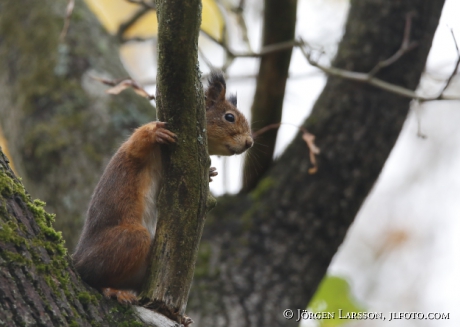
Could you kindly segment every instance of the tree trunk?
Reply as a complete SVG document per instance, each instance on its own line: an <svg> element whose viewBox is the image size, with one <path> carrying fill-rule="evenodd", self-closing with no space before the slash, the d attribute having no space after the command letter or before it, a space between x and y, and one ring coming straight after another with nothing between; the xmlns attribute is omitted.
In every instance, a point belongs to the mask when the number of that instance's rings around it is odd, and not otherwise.
<svg viewBox="0 0 460 327"><path fill-rule="evenodd" d="M316 136L316 143L322 151L319 157L319 171L312 176L307 172L310 164L307 148L299 134L250 195L225 196L219 200L217 208L209 215L203 238L194 286L188 307L196 311L194 318L200 326L297 326L297 322L283 318L283 309L305 309L358 211L378 177L403 125L408 111L410 100L365 84L330 77L304 126ZM399 49L403 38L406 14L413 12L411 39L418 42L418 46L392 65L383 69L377 76L383 80L414 90L419 82L442 10L444 0L417 0L397 1L375 0L353 0L351 4L344 37L340 44L334 66L360 72L368 72L381 60L387 59Z"/></svg>
<svg viewBox="0 0 460 327"><path fill-rule="evenodd" d="M124 137L129 136L133 128L154 119L154 109L148 101L127 90L116 97L105 94L106 87L90 77L122 78L127 76L119 59L118 45L114 38L109 37L92 14L81 1L76 1L68 34L63 43L58 40L63 27L67 0L46 0L42 1L26 0L1 0L0 8L0 124L9 143L9 147L17 172L32 195L47 202L49 210L57 214L56 228L63 231L68 248L72 250L77 242L90 196L105 165Z"/></svg>
<svg viewBox="0 0 460 327"><path fill-rule="evenodd" d="M206 125L204 96L198 69L198 37L201 20L201 1L157 0L158 30L158 71L157 106L159 119L168 123L168 128L177 134L179 140L174 144L162 147L162 188L157 199L158 215L158 222L154 240L151 258L151 271L148 284L142 295L153 301L155 309L174 319L178 313L179 318L184 315L194 271L195 263L206 214L206 203L209 189L208 185L210 160L207 151Z"/></svg>
<svg viewBox="0 0 460 327"><path fill-rule="evenodd" d="M256 132L265 126L281 122L284 95L290 64L292 49L270 53L261 57L257 85L253 104L251 110L252 130ZM280 1L276 0L265 0L264 15L263 40L262 45L266 46L294 40L295 36L297 5L297 0ZM246 157L243 172L243 191L248 192L254 188L272 164L278 129L273 129L259 136Z"/></svg>

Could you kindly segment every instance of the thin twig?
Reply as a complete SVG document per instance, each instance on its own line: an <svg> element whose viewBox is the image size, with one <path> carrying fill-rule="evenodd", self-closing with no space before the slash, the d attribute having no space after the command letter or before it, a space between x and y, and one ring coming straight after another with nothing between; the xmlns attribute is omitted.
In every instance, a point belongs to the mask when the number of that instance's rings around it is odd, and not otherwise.
<svg viewBox="0 0 460 327"><path fill-rule="evenodd" d="M420 103L419 101L415 101L413 107L414 112L416 117L417 123L417 137L422 138L420 139L425 139L428 137L422 132L421 121L420 109L421 109Z"/></svg>
<svg viewBox="0 0 460 327"><path fill-rule="evenodd" d="M246 43L247 47L251 53L253 51L250 42L248 35L248 31L246 21L243 14L244 14L245 0L240 0L239 5L232 10L235 14L237 18L237 22L239 26L242 33L242 37L244 42Z"/></svg>
<svg viewBox="0 0 460 327"><path fill-rule="evenodd" d="M460 53L454 36L454 40L459 56L454 71L449 78L442 92L437 97L429 97L418 95L415 91L393 84L384 81L374 76L383 68L391 65L398 61L402 56L416 47L418 43L414 41L410 41L410 34L412 26L412 18L415 13L407 13L406 18L405 29L401 45L397 52L387 59L379 62L369 73L365 73L355 72L333 67L327 67L321 64L316 60L312 60L311 50L306 50L307 45L302 39L283 42L267 46L261 49L259 53L250 51L242 53L234 52L226 43L216 39L212 36L204 31L201 32L211 40L222 47L226 51L228 61L225 65L226 68L232 63L235 58L244 57L249 57L256 58L271 53L288 49L298 46L309 64L330 75L361 82L369 84L390 92L422 102L440 100L460 100L458 97L450 97L443 94L445 90L451 82L457 72L460 65Z"/></svg>
<svg viewBox="0 0 460 327"><path fill-rule="evenodd" d="M255 58L263 56L272 53L280 51L287 50L300 45L299 41L295 40L287 41L269 45L264 47L258 52L254 52L250 51L246 52L236 52L232 50L224 43L214 38L213 36L202 30L201 32L207 37L214 42L222 47L226 51L228 55L232 57L247 58Z"/></svg>
<svg viewBox="0 0 460 327"><path fill-rule="evenodd" d="M117 38L122 42L126 42L126 39L125 39L123 34L132 26L143 16L152 9L144 7L143 7L142 7L129 19L124 23L120 24L120 25L117 32Z"/></svg>
<svg viewBox="0 0 460 327"><path fill-rule="evenodd" d="M450 29L456 49L457 53L457 60L454 69L448 79L445 85L439 94L438 98L439 97L443 97L442 96L446 90L449 86L453 79L457 73L460 63L460 52L456 38L454 33L452 29Z"/></svg>
<svg viewBox="0 0 460 327"><path fill-rule="evenodd" d="M460 51L452 31L458 55L458 59L454 70L447 81L443 89L439 95L434 97L429 97L418 95L415 91L393 84L384 81L378 78L374 77L382 68L392 65L405 54L413 49L417 46L417 42L410 40L410 36L412 21L412 12L406 16L406 21L403 39L401 46L396 53L389 58L380 62L368 73L354 72L330 66L330 68L321 64L316 60L312 60L312 50L306 50L306 47L311 48L308 44L301 39L282 42L263 47L259 52L247 51L249 52L236 52L232 50L226 42L218 40L205 31L201 31L206 37L223 48L226 53L226 61L222 69L224 71L232 64L235 58L257 58L272 53L298 47L310 65L314 66L329 75L360 82L366 83L387 91L422 102L441 100L460 100L460 97L450 97L445 95L444 92L450 84L457 72L460 65ZM151 8L142 8L129 20L125 23L121 25L117 34L122 41L129 41L138 39L123 39L123 33L130 27ZM206 64L211 65L208 59L202 54ZM132 2L146 2L143 0L126 0Z"/></svg>
<svg viewBox="0 0 460 327"><path fill-rule="evenodd" d="M152 10L156 10L156 5L153 3L147 2L144 0L126 0L127 2L135 4L141 5L146 8L148 8Z"/></svg>
<svg viewBox="0 0 460 327"><path fill-rule="evenodd" d="M63 28L62 30L59 38L61 43L63 42L67 34L70 24L71 15L72 15L75 4L75 0L69 0L69 1L66 8L66 15Z"/></svg>
<svg viewBox="0 0 460 327"><path fill-rule="evenodd" d="M411 12L406 15L406 21L403 39L400 47L397 52L393 54L390 58L379 62L369 73L370 76L374 76L383 68L391 65L397 61L405 54L413 49L418 46L418 42L410 41L410 36L412 21L412 17L414 16L414 12Z"/></svg>
<svg viewBox="0 0 460 327"><path fill-rule="evenodd" d="M150 37L145 37L147 38L139 37L135 37L129 38L123 37L121 40L120 38L120 43L125 44L125 43L134 42L145 42L155 40L158 38L156 36L152 36Z"/></svg>
<svg viewBox="0 0 460 327"><path fill-rule="evenodd" d="M203 30L201 30L199 31L209 39L215 43L223 48L226 52L232 56L234 56L233 51L231 51L227 45L223 42L215 38L210 34Z"/></svg>
<svg viewBox="0 0 460 327"><path fill-rule="evenodd" d="M274 123L269 125L268 125L260 129L255 132L252 133L252 135L253 139L257 139L256 138L270 130L277 129L280 127L281 123Z"/></svg>
<svg viewBox="0 0 460 327"><path fill-rule="evenodd" d="M387 91L409 98L422 102L440 100L460 100L460 98L456 97L449 97L444 95L433 97L426 97L419 95L414 91L397 85L386 82L373 76L368 73L363 73L350 71L334 67L327 67L316 62L311 59L311 55L306 51L304 47L300 47L301 52L309 63L311 65L318 68L324 72L330 75L340 77L346 79L367 83Z"/></svg>

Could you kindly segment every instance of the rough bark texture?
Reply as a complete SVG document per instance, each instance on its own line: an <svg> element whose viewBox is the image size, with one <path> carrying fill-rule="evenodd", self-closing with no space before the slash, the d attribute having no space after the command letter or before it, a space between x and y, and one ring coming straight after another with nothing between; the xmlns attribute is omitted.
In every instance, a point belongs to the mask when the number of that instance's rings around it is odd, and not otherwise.
<svg viewBox="0 0 460 327"><path fill-rule="evenodd" d="M321 149L318 174L308 175L309 160L306 146L299 134L267 175L250 194L221 198L216 209L209 216L205 231L189 307L197 311L194 317L199 326L296 326L297 322L283 318L283 309L304 309L309 302L361 205L377 179L405 121L410 100L367 85L330 77L305 125L316 137L316 143ZM397 1L375 0L353 0L351 4L344 37L340 44L333 66L361 72L370 71L378 61L388 58L398 50L402 40L406 14L413 11L415 15L412 24L411 38L419 43L418 47L378 74L381 79L414 90L419 82L443 6L444 0L415 0Z"/></svg>
<svg viewBox="0 0 460 327"><path fill-rule="evenodd" d="M0 150L0 318L3 326L145 326L138 319L130 307L123 307L115 301L105 299L93 289L82 283L77 273L73 271L61 235L52 228L54 216L44 212L44 203L38 200L32 201L23 186L10 169L6 158Z"/></svg>
<svg viewBox="0 0 460 327"><path fill-rule="evenodd" d="M260 61L259 72L257 79L257 86L253 104L251 110L252 128L254 132L264 127L281 121L286 82L288 75L292 49L263 55ZM265 0L263 35L263 46L271 45L294 40L296 22L297 0L287 0L283 1L273 0ZM267 132L258 137L246 158L243 171L243 191L248 192L252 190L270 167L272 163L277 134L277 128Z"/></svg>
<svg viewBox="0 0 460 327"><path fill-rule="evenodd" d="M198 65L198 36L201 19L201 1L158 0L156 4L159 25L158 42L157 106L159 119L168 123L168 128L178 135L178 143L162 147L163 174L162 172L163 185L158 197L157 205L158 211L158 223L151 258L151 276L146 289L142 295L152 300L155 308L162 312L184 314L192 279L206 212L206 202L208 194L209 165L210 161L207 151L206 125L203 90L200 80Z"/></svg>
<svg viewBox="0 0 460 327"><path fill-rule="evenodd" d="M120 62L117 42L104 32L95 18L81 1L76 1L69 31L64 43L59 43L59 36L63 27L67 0L46 0L42 1L26 0L1 0L0 6L0 124L9 143L9 148L18 173L31 194L47 202L49 210L57 214L56 228L63 231L70 252L77 241L91 193L108 160L122 140L131 133L133 128L154 118L154 108L145 100L128 90L117 96L110 96L104 93L107 88L90 76L103 76L107 78L118 78L127 76Z"/></svg>

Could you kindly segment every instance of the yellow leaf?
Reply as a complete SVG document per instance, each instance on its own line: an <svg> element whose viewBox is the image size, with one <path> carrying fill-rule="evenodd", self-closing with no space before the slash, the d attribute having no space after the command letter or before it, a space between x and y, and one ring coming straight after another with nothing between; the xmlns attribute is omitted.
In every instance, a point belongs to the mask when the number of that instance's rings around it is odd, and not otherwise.
<svg viewBox="0 0 460 327"><path fill-rule="evenodd" d="M136 4L130 3L124 0L85 0L85 1L89 8L93 11L100 21L102 25L106 28L108 32L112 34L116 34L118 30L120 24L123 24L141 8L140 6Z"/></svg>
<svg viewBox="0 0 460 327"><path fill-rule="evenodd" d="M120 25L130 21L138 12L144 8L142 5L131 3L125 0L85 0L89 8L93 11L107 31L112 34L116 34ZM209 34L217 40L222 40L224 31L224 19L220 10L214 0L203 0L202 24L201 26L202 30ZM153 37L157 35L157 20L155 11L149 11L144 14L131 26L124 32L123 37L127 39L136 38L140 38L144 39Z"/></svg>
<svg viewBox="0 0 460 327"><path fill-rule="evenodd" d="M224 30L224 19L221 12L216 3L215 0L203 0L203 4L202 19L201 29L216 39L222 42Z"/></svg>

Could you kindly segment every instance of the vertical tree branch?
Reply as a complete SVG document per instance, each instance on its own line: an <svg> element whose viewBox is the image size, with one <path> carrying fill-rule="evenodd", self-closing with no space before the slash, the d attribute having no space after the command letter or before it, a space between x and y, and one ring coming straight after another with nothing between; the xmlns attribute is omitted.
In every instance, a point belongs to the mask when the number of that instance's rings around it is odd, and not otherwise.
<svg viewBox="0 0 460 327"><path fill-rule="evenodd" d="M207 153L206 124L205 120L204 97L198 69L198 36L201 19L201 1L157 0L156 4L159 25L158 42L157 106L159 119L168 123L168 128L179 136L177 144L162 147L163 174L163 184L157 201L158 213L158 223L151 256L151 272L147 287L142 296L150 299L154 309L172 318L183 316L194 271L195 261L204 223L208 190L208 172L210 161Z"/></svg>
<svg viewBox="0 0 460 327"><path fill-rule="evenodd" d="M280 122L286 83L291 58L292 48L286 50L267 54L261 58L256 91L251 113L252 129L256 131L268 125ZM280 1L274 0L265 0L263 36L263 47L294 39L296 22L297 0ZM247 192L254 188L260 179L271 165L278 130L271 130L258 138L253 147L249 150L251 154L246 157L243 174L243 190Z"/></svg>

